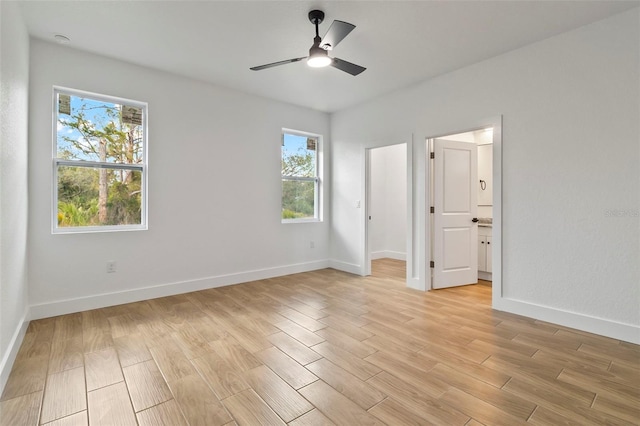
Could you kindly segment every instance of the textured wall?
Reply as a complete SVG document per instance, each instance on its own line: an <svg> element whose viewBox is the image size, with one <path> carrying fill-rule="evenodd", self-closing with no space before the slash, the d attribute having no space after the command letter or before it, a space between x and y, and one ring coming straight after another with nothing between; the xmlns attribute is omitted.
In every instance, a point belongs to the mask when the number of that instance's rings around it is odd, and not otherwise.
<svg viewBox="0 0 640 426"><path fill-rule="evenodd" d="M640 202L639 126L640 98L638 79L640 72L639 12L638 8L436 78L369 103L334 114L332 120L334 198L332 224L334 236L333 256L339 262L358 266L364 262L359 247L362 218L348 201L361 197L364 147L373 140L396 140L413 133L416 194L424 193L425 137L468 131L469 124L503 114L502 171L503 299L541 308L538 312L558 312L605 323L614 328L620 323L640 341L640 284L640 220L638 213ZM424 204L417 197L414 210L424 215ZM414 257L425 263L425 251ZM606 326L598 332L608 333Z"/></svg>
<svg viewBox="0 0 640 426"><path fill-rule="evenodd" d="M7 377L11 363L11 354L18 350L13 340L18 336L27 312L27 262L28 174L27 170L28 150L28 118L29 40L26 30L16 4L11 2L0 2L0 49L2 53L0 65L0 391ZM18 338L17 347L21 343Z"/></svg>
<svg viewBox="0 0 640 426"><path fill-rule="evenodd" d="M151 287L169 285L168 291L186 291L200 285L209 286L289 271L293 268L314 268L329 258L329 223L281 224L281 167L280 152L282 127L325 135L324 156L329 154L329 118L327 114L280 103L67 48L34 40L31 47L30 200L29 246L30 250L30 302L36 306L87 298L93 300L103 294L119 294L123 297L107 298L111 302L162 294L163 290ZM148 102L149 122L148 138L149 160L149 231L51 235L51 116L53 84L61 86ZM117 262L117 273L106 274L106 263L109 259ZM65 305L86 308L92 305L79 302ZM324 185L324 203L328 206L328 185ZM51 310L38 308L37 314L51 314Z"/></svg>

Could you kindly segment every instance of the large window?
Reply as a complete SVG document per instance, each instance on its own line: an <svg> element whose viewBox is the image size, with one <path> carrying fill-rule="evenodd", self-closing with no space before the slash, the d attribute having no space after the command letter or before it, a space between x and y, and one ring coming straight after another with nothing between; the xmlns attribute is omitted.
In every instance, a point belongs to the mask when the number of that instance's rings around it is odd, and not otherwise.
<svg viewBox="0 0 640 426"><path fill-rule="evenodd" d="M147 108L145 103L59 88L54 89L54 106L55 110L53 167L54 185L52 229L56 233L146 229L146 153L147 145L146 134Z"/></svg>
<svg viewBox="0 0 640 426"><path fill-rule="evenodd" d="M282 222L320 221L319 206L319 187L320 181L318 171L320 140L320 136L294 131L284 130L282 142Z"/></svg>

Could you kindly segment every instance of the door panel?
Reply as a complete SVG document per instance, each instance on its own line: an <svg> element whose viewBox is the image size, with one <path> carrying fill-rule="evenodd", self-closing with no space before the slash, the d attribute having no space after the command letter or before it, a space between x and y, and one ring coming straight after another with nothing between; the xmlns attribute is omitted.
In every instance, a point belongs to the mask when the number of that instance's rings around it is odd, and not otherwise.
<svg viewBox="0 0 640 426"><path fill-rule="evenodd" d="M433 288L443 288L476 283L478 270L478 224L472 221L477 215L477 146L473 143L436 139L434 146L435 158L434 173L434 267Z"/></svg>
<svg viewBox="0 0 640 426"><path fill-rule="evenodd" d="M443 214L453 214L470 212L470 188L469 186L471 169L471 152L465 149L457 149L445 148L443 152L442 166L444 191L443 206Z"/></svg>
<svg viewBox="0 0 640 426"><path fill-rule="evenodd" d="M447 228L442 231L443 252L447 254L447 255L443 257L443 269L446 271L452 271L466 268L470 263L469 255L471 250L461 250L462 247L466 247L470 239L470 231L468 227L463 228Z"/></svg>

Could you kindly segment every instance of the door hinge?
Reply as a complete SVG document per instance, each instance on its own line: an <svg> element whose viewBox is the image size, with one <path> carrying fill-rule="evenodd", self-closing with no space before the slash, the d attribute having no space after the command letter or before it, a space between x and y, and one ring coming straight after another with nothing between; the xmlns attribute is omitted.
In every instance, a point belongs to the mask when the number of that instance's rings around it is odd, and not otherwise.
<svg viewBox="0 0 640 426"><path fill-rule="evenodd" d="M434 268L435 267L435 263L434 261L430 261L430 268Z"/></svg>
<svg viewBox="0 0 640 426"><path fill-rule="evenodd" d="M433 159L435 158L435 153L433 152L430 153L430 158Z"/></svg>
<svg viewBox="0 0 640 426"><path fill-rule="evenodd" d="M435 213L435 209L434 206L431 206L430 209L430 213Z"/></svg>

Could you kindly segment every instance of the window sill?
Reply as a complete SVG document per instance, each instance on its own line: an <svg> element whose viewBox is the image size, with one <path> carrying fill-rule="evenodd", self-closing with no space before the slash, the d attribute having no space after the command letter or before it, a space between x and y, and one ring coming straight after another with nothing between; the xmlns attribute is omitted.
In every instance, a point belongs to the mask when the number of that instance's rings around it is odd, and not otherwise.
<svg viewBox="0 0 640 426"><path fill-rule="evenodd" d="M323 221L317 218L310 218L308 219L282 219L281 222L283 224L306 223L319 223Z"/></svg>
<svg viewBox="0 0 640 426"><path fill-rule="evenodd" d="M52 229L52 234L73 234L96 233L109 233L116 232L139 231L144 231L148 230L148 226L144 225L131 225L129 226L98 226L76 227L56 227Z"/></svg>

